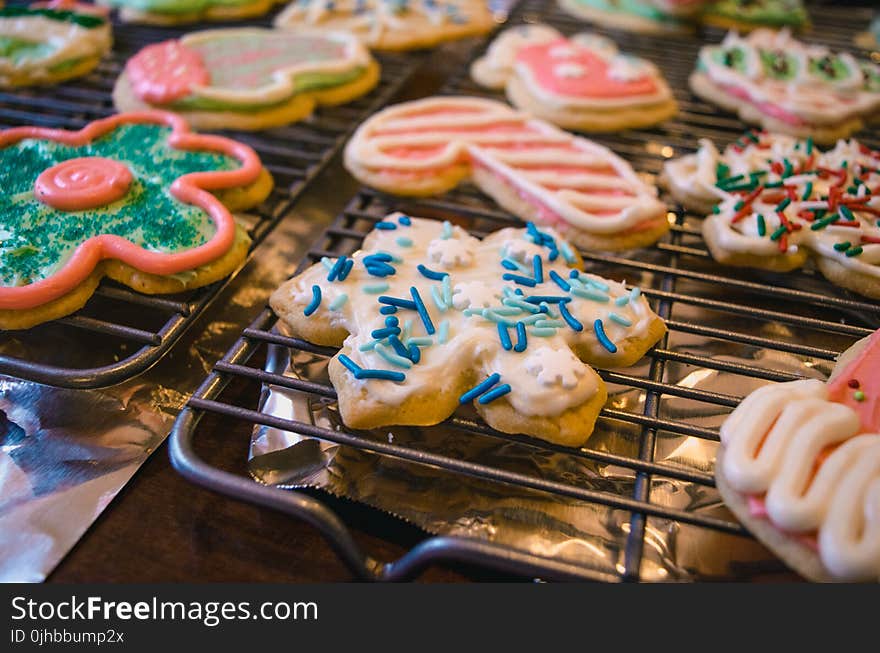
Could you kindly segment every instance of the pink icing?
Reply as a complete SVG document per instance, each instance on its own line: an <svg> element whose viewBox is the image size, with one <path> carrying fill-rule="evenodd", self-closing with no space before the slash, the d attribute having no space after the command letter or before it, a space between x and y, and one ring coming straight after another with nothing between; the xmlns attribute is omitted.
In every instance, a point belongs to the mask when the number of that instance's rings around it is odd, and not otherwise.
<svg viewBox="0 0 880 653"><path fill-rule="evenodd" d="M725 90L730 94L745 100L751 103L764 113L769 116L777 119L793 126L802 126L808 123L796 115L787 111L778 105L768 102L761 102L753 100L751 96L746 89L734 86L724 86Z"/></svg>
<svg viewBox="0 0 880 653"><path fill-rule="evenodd" d="M614 98L653 94L657 92L657 84L653 76L647 75L631 80L622 80L610 78L608 61L588 47L562 39L553 42L527 46L518 51L516 59L528 67L537 83L542 87L558 95L585 98ZM583 69L583 73L575 76L565 76L558 74L561 65L569 65L578 66ZM551 50L561 46L571 49L571 54L563 57L552 57Z"/></svg>
<svg viewBox="0 0 880 653"><path fill-rule="evenodd" d="M198 53L184 46L177 40L170 40L146 47L128 61L125 70L134 93L143 101L153 104L169 104L190 94L194 87L209 85L211 76Z"/></svg>
<svg viewBox="0 0 880 653"><path fill-rule="evenodd" d="M766 503L763 496L748 495L747 500L748 508L750 516L760 519L770 519L766 508ZM791 533L786 531L782 531L806 547L815 552L819 551L818 541L815 533Z"/></svg>
<svg viewBox="0 0 880 653"><path fill-rule="evenodd" d="M869 338L866 345L854 360L828 384L829 399L852 408L860 416L862 429L866 432L880 433L880 329ZM862 400L857 399L857 391ZM857 381L858 387L851 387L855 385Z"/></svg>
<svg viewBox="0 0 880 653"><path fill-rule="evenodd" d="M71 146L78 146L94 141L125 123L159 124L172 127L167 144L176 149L220 152L241 161L241 167L234 170L197 172L182 175L172 183L170 191L180 201L200 207L212 218L217 231L208 242L192 249L174 253L148 251L121 237L107 234L91 238L81 244L63 267L50 277L27 285L0 288L0 309L28 309L37 307L63 296L87 279L100 261L106 259L117 259L147 273L165 275L191 270L217 259L229 251L235 239L235 222L231 213L210 191L246 186L255 182L261 173L262 165L256 153L248 146L223 137L193 134L184 120L174 114L161 111L146 111L120 114L92 122L79 131L70 131L37 127L17 127L0 132L0 148L7 147L25 139L43 139Z"/></svg>
<svg viewBox="0 0 880 653"><path fill-rule="evenodd" d="M133 179L130 170L122 163L102 157L83 157L64 161L42 172L35 181L34 192L38 200L54 208L65 211L77 211L98 208L123 198L126 194Z"/></svg>

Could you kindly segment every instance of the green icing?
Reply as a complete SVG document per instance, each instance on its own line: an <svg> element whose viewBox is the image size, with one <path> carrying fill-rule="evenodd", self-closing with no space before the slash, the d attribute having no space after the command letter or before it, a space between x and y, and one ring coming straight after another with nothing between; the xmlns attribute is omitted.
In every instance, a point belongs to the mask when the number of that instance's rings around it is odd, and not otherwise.
<svg viewBox="0 0 880 653"><path fill-rule="evenodd" d="M290 98L279 101L262 104L251 104L229 103L218 100L193 95L173 103L170 107L175 110L227 110L245 112L261 109L266 109L286 103ZM319 73L307 73L297 76L294 81L294 94L307 90L314 90L341 85L354 80L361 76L364 72L364 68L357 68L348 72L335 74Z"/></svg>
<svg viewBox="0 0 880 653"><path fill-rule="evenodd" d="M743 22L772 26L801 26L807 23L808 17L802 2L798 0L719 0L708 7L704 13Z"/></svg>
<svg viewBox="0 0 880 653"><path fill-rule="evenodd" d="M158 125L126 124L90 144L74 147L43 140L27 139L0 150L0 283L5 286L22 285L49 277L68 260L77 246L89 238L103 234L119 235L148 250L163 252L183 251L203 244L214 234L213 220L202 208L182 203L170 194L170 187L175 179L190 172L234 169L240 166L238 160L222 154L174 149L167 144L170 128ZM72 212L59 211L38 201L33 194L34 182L40 173L61 161L84 156L106 157L125 163L135 179L125 198L102 209Z"/></svg>
<svg viewBox="0 0 880 653"><path fill-rule="evenodd" d="M41 8L33 8L17 6L15 7L9 7L0 9L0 19L5 18L14 18L32 16L41 16L53 20L74 23L83 27L90 29L106 24L105 19L99 16L79 13L72 11Z"/></svg>
<svg viewBox="0 0 880 653"><path fill-rule="evenodd" d="M832 55L828 55L817 59L811 58L809 62L809 69L811 73L818 76L827 81L835 81L848 78L852 75L852 72L843 60L836 56Z"/></svg>
<svg viewBox="0 0 880 653"><path fill-rule="evenodd" d="M747 73L747 62L745 53L743 49L739 47L734 47L727 49L716 49L712 51L712 59L719 64L736 70L741 73Z"/></svg>
<svg viewBox="0 0 880 653"><path fill-rule="evenodd" d="M607 12L631 14L659 22L678 23L682 22L675 17L668 14L663 13L660 9L646 1L634 0L576 0L581 4Z"/></svg>
<svg viewBox="0 0 880 653"><path fill-rule="evenodd" d="M53 73L61 73L73 69L85 60L84 58L80 57L63 61L49 67L48 70Z"/></svg>
<svg viewBox="0 0 880 653"><path fill-rule="evenodd" d="M105 0L105 4L117 7L125 7L144 12L174 14L182 14L203 11L212 7L234 7L253 4L256 0Z"/></svg>
<svg viewBox="0 0 880 653"><path fill-rule="evenodd" d="M790 80L796 78L798 71L798 60L794 57L781 51L774 51L760 50L759 52L763 70L768 77L779 80Z"/></svg>
<svg viewBox="0 0 880 653"><path fill-rule="evenodd" d="M57 49L54 45L44 42L35 42L11 36L0 36L0 57L11 60L16 65L28 60L36 60L43 59L51 55Z"/></svg>
<svg viewBox="0 0 880 653"><path fill-rule="evenodd" d="M873 65L866 62L862 62L861 67L864 83L863 88L870 92L880 92L880 69Z"/></svg>

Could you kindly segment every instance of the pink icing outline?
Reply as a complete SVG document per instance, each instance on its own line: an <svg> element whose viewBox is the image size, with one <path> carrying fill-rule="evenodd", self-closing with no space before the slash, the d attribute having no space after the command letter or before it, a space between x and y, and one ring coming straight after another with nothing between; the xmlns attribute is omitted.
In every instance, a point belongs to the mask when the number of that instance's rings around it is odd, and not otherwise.
<svg viewBox="0 0 880 653"><path fill-rule="evenodd" d="M146 273L168 275L194 269L219 258L229 251L235 239L235 222L231 213L210 191L246 186L257 181L263 166L253 148L224 137L194 134L183 119L171 113L160 111L146 111L113 115L90 123L78 131L73 131L26 126L0 131L0 148L7 147L25 139L44 139L72 146L86 145L123 124L135 123L158 124L172 127L167 143L175 149L215 151L237 159L243 164L237 170L188 173L176 179L170 189L173 196L183 202L203 208L214 221L217 231L207 243L183 252L165 253L147 251L122 237L106 234L90 238L78 246L68 262L59 270L48 278L23 286L0 288L0 309L31 309L62 297L88 278L100 261L107 259L117 259Z"/></svg>
<svg viewBox="0 0 880 653"><path fill-rule="evenodd" d="M43 171L36 180L34 186L34 193L37 199L51 207L64 211L75 211L99 208L121 199L125 196L133 180L133 176L127 166L117 161L102 157L79 157L63 161ZM81 172L98 174L97 184L94 179L76 179L69 176ZM62 182L69 182L67 186L58 183L59 174L64 176Z"/></svg>
<svg viewBox="0 0 880 653"><path fill-rule="evenodd" d="M171 103L189 95L194 87L207 85L211 82L210 74L200 54L194 50L186 47L179 39L173 39L145 46L126 63L125 70L134 93L145 102L162 105ZM168 63L169 50L176 52L180 59L172 68ZM159 65L146 65L154 56L159 59ZM177 74L181 66L184 66L184 74Z"/></svg>

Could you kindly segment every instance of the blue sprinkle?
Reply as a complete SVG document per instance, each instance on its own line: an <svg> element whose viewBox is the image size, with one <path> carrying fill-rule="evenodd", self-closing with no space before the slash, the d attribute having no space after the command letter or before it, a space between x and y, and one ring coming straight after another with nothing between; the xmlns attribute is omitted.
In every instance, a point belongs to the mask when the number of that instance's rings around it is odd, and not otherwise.
<svg viewBox="0 0 880 653"><path fill-rule="evenodd" d="M393 260L391 254L384 252L378 252L364 257L363 260L365 264L373 261L382 262L389 262Z"/></svg>
<svg viewBox="0 0 880 653"><path fill-rule="evenodd" d="M537 295L524 298L526 302L539 305L543 303L556 304L566 303L571 301L571 297L553 296L547 296Z"/></svg>
<svg viewBox="0 0 880 653"><path fill-rule="evenodd" d="M595 319L593 326L597 339L604 348L611 353L617 353L617 346L609 340L604 330L604 326L601 319Z"/></svg>
<svg viewBox="0 0 880 653"><path fill-rule="evenodd" d="M533 258L534 278L536 283L544 283L543 267L542 260L539 254L535 254Z"/></svg>
<svg viewBox="0 0 880 653"><path fill-rule="evenodd" d="M362 352L370 351L374 350L378 342L374 340L364 344L360 345L358 349Z"/></svg>
<svg viewBox="0 0 880 653"><path fill-rule="evenodd" d="M501 265L506 269L512 271L518 271L519 267L512 261L509 259L505 258L501 260Z"/></svg>
<svg viewBox="0 0 880 653"><path fill-rule="evenodd" d="M525 325L522 321L516 323L517 342L514 347L514 351L519 352L523 352L527 347L527 339Z"/></svg>
<svg viewBox="0 0 880 653"><path fill-rule="evenodd" d="M405 357L409 357L409 352L407 348L399 338L396 334L389 337L389 342L396 353L401 356Z"/></svg>
<svg viewBox="0 0 880 653"><path fill-rule="evenodd" d="M550 337L556 334L556 328L543 328L533 327L531 330L531 334L538 337Z"/></svg>
<svg viewBox="0 0 880 653"><path fill-rule="evenodd" d="M508 394L511 390L511 386L508 384L503 384L491 390L483 395L478 399L478 403L485 405L504 395Z"/></svg>
<svg viewBox="0 0 880 653"><path fill-rule="evenodd" d="M382 295L377 299L381 303L409 310L416 310L416 305L413 301ZM388 285L384 284L386 288L387 290Z"/></svg>
<svg viewBox="0 0 880 653"><path fill-rule="evenodd" d="M366 369L362 369L355 375L357 379L370 379L389 380L398 382L402 382L406 379L405 373L393 371Z"/></svg>
<svg viewBox="0 0 880 653"><path fill-rule="evenodd" d="M320 304L322 296L320 287L317 285L312 285L312 298L310 302L304 310L304 315L308 317L312 315L316 311Z"/></svg>
<svg viewBox="0 0 880 653"><path fill-rule="evenodd" d="M586 285L588 285L607 293L610 287L605 283L593 278L589 277L584 277L581 281Z"/></svg>
<svg viewBox="0 0 880 653"><path fill-rule="evenodd" d="M541 313L541 309L521 299L513 297L508 297L502 300L502 303L507 306L514 307L533 313Z"/></svg>
<svg viewBox="0 0 880 653"><path fill-rule="evenodd" d="M571 292L574 295L578 297L604 303L610 300L608 296L598 291L588 289L572 287Z"/></svg>
<svg viewBox="0 0 880 653"><path fill-rule="evenodd" d="M546 321L543 313L538 312L537 314L530 315L518 320L527 325L536 324L542 321Z"/></svg>
<svg viewBox="0 0 880 653"><path fill-rule="evenodd" d="M442 284L443 294L443 299L444 303L448 306L452 306L453 304L451 283L449 274L443 278Z"/></svg>
<svg viewBox="0 0 880 653"><path fill-rule="evenodd" d="M579 277L579 271L575 269L571 269L569 273L569 278L572 279L578 279Z"/></svg>
<svg viewBox="0 0 880 653"><path fill-rule="evenodd" d="M344 266L342 270L338 275L338 281L345 281L349 275L354 265L354 259L347 259Z"/></svg>
<svg viewBox="0 0 880 653"><path fill-rule="evenodd" d="M514 327L514 323L499 315L495 314L493 310L487 308L485 309L478 309L473 311L473 314L479 314L486 320L505 325L507 327Z"/></svg>
<svg viewBox="0 0 880 653"><path fill-rule="evenodd" d="M373 262L373 263L365 265L366 270L371 276L384 277L393 275L397 272L393 267L386 263L378 262Z"/></svg>
<svg viewBox="0 0 880 653"><path fill-rule="evenodd" d="M512 306L500 306L498 307L493 307L490 309L486 309L497 315L502 316L510 316L517 315L523 312L521 308Z"/></svg>
<svg viewBox="0 0 880 653"><path fill-rule="evenodd" d="M562 318L574 331L579 332L583 330L583 324L574 317L569 311L565 304L561 303L559 306L559 310Z"/></svg>
<svg viewBox="0 0 880 653"><path fill-rule="evenodd" d="M431 270L424 265L420 263L417 267L418 271L425 277L431 280L437 281L441 281L445 277L449 276L447 272L438 272Z"/></svg>
<svg viewBox="0 0 880 653"><path fill-rule="evenodd" d="M409 357L412 361L415 364L419 363L421 355L419 348L414 344L409 345Z"/></svg>
<svg viewBox="0 0 880 653"><path fill-rule="evenodd" d="M576 262L576 259L570 247L567 243L563 241L559 248L566 263L570 265Z"/></svg>
<svg viewBox="0 0 880 653"><path fill-rule="evenodd" d="M348 300L348 295L344 293L336 297L329 305L329 309L335 311L339 310Z"/></svg>
<svg viewBox="0 0 880 653"><path fill-rule="evenodd" d="M430 291L431 297L438 309L441 313L445 312L449 308L447 304L443 301L442 296L442 290L439 290L437 286L431 286Z"/></svg>
<svg viewBox="0 0 880 653"><path fill-rule="evenodd" d="M404 237L397 237L396 242L400 247L404 247L408 248L413 246L413 242L410 238Z"/></svg>
<svg viewBox="0 0 880 653"><path fill-rule="evenodd" d="M389 305L385 306L380 307L380 313L384 315L388 315L393 314L397 312L397 307Z"/></svg>
<svg viewBox="0 0 880 653"><path fill-rule="evenodd" d="M442 228L441 235L441 239L445 240L451 238L453 234L452 224L448 221L444 221Z"/></svg>
<svg viewBox="0 0 880 653"><path fill-rule="evenodd" d="M628 304L630 300L630 296L628 295L623 295L625 296L618 297L614 302L616 306L620 306L620 307L624 306Z"/></svg>
<svg viewBox="0 0 880 653"><path fill-rule="evenodd" d="M503 349L508 351L512 349L513 346L508 332L507 326L503 323L499 322L497 326L500 340L502 345Z"/></svg>
<svg viewBox="0 0 880 653"><path fill-rule="evenodd" d="M428 312L423 302L418 290L415 286L411 286L410 291L416 306L416 309L422 321L426 331L430 335L435 334L435 329Z"/></svg>
<svg viewBox="0 0 880 653"><path fill-rule="evenodd" d="M448 339L449 329L449 320L442 320L439 326L438 337L438 344L446 344Z"/></svg>
<svg viewBox="0 0 880 653"><path fill-rule="evenodd" d="M400 335L400 327L385 327L371 331L371 336L375 339L380 340L393 335Z"/></svg>
<svg viewBox="0 0 880 653"><path fill-rule="evenodd" d="M433 339L430 337L412 337L407 340L406 343L407 346L415 345L421 347L425 347L433 345Z"/></svg>
<svg viewBox="0 0 880 653"><path fill-rule="evenodd" d="M397 228L395 224L390 222L380 221L375 226L375 228L383 230L393 230Z"/></svg>
<svg viewBox="0 0 880 653"><path fill-rule="evenodd" d="M554 269L549 272L549 276L563 291L567 292L571 290L570 284L561 277Z"/></svg>
<svg viewBox="0 0 880 653"><path fill-rule="evenodd" d="M514 292L515 292L516 295L523 296L524 294L524 293L521 288L516 288Z"/></svg>
<svg viewBox="0 0 880 653"><path fill-rule="evenodd" d="M536 283L534 279L511 273L504 273L502 277L505 280L509 281L513 281L518 284L524 285L530 287L535 287Z"/></svg>
<svg viewBox="0 0 880 653"><path fill-rule="evenodd" d="M560 328L566 325L565 321L554 319L543 319L542 316L537 316L538 319L534 320L534 326L540 328Z"/></svg>
<svg viewBox="0 0 880 653"><path fill-rule="evenodd" d="M399 256L393 254L383 250L378 250L377 254L382 256L382 261L389 262L398 264L403 262L403 259Z"/></svg>
<svg viewBox="0 0 880 653"><path fill-rule="evenodd" d="M640 288L636 287L631 290L630 295L630 300L634 302L638 299L641 294L641 292Z"/></svg>
<svg viewBox="0 0 880 653"><path fill-rule="evenodd" d="M377 283L363 286L362 291L368 294L378 294L384 292L388 290L390 286L386 283Z"/></svg>
<svg viewBox="0 0 880 653"><path fill-rule="evenodd" d="M401 215L398 219L399 224L406 226L410 226L411 224L411 218L405 215Z"/></svg>
<svg viewBox="0 0 880 653"><path fill-rule="evenodd" d="M390 351L383 345L381 343L377 343L374 350L385 360L392 364L409 370L412 366L412 362L407 358Z"/></svg>
<svg viewBox="0 0 880 653"><path fill-rule="evenodd" d="M411 337L412 327L412 321L413 320L409 319L404 322L403 329L401 335L401 340L406 341Z"/></svg>
<svg viewBox="0 0 880 653"><path fill-rule="evenodd" d="M608 315L609 319L625 327L629 327L633 324L630 320L621 315L611 312Z"/></svg>
<svg viewBox="0 0 880 653"><path fill-rule="evenodd" d="M339 362L343 364L346 368L356 376L363 370L345 354L340 354L338 357Z"/></svg>
<svg viewBox="0 0 880 653"><path fill-rule="evenodd" d="M465 404L469 402L488 391L500 381L500 374L494 373L460 396L460 403Z"/></svg>
<svg viewBox="0 0 880 653"><path fill-rule="evenodd" d="M385 318L385 325L388 327L397 327L399 323L399 322L397 318L398 317L390 316Z"/></svg>
<svg viewBox="0 0 880 653"><path fill-rule="evenodd" d="M328 271L332 269L334 265L334 261L332 261L329 257L323 256L320 261Z"/></svg>
<svg viewBox="0 0 880 653"><path fill-rule="evenodd" d="M332 282L336 280L344 268L347 260L348 260L346 256L341 256L343 257L338 258L329 272L327 276L327 281Z"/></svg>

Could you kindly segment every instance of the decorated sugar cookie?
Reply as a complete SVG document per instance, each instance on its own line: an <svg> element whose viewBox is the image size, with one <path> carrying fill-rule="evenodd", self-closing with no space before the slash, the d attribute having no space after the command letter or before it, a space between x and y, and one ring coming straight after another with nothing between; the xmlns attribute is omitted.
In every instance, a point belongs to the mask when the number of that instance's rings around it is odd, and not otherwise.
<svg viewBox="0 0 880 653"><path fill-rule="evenodd" d="M111 26L105 14L91 5L57 1L50 3L35 3L27 7L20 6L0 8L0 87L10 87L52 84L85 75L92 71L112 46Z"/></svg>
<svg viewBox="0 0 880 653"><path fill-rule="evenodd" d="M171 293L205 285L229 275L245 260L250 240L229 211L248 208L264 200L273 184L252 148L225 138L190 133L185 122L174 114L159 112L118 114L89 124L79 132L33 127L17 127L0 132L0 329L22 329L74 312L84 305L104 275L144 293Z"/></svg>
<svg viewBox="0 0 880 653"><path fill-rule="evenodd" d="M459 405L473 405L491 427L508 433L523 433L563 445L578 446L587 440L607 395L603 381L589 365L627 366L634 363L665 333L665 326L637 289L579 271L580 259L571 246L552 230L507 228L480 240L455 225L397 214L388 215L364 241L363 248L349 257L323 260L281 286L271 297L270 304L296 336L318 344L343 348L330 362L329 375L337 392L342 419L351 428L436 424L452 415Z"/></svg>
<svg viewBox="0 0 880 653"><path fill-rule="evenodd" d="M745 32L763 26L774 28L788 27L795 30L801 30L809 27L809 17L801 0L717 0L708 4L701 15L702 21L708 24Z"/></svg>
<svg viewBox="0 0 880 653"><path fill-rule="evenodd" d="M505 30L496 38L485 55L474 62L470 72L475 81L491 88L505 88L508 97L515 106L563 127L588 131L610 131L627 128L650 126L672 117L677 111L677 105L667 84L655 66L646 60L619 53L613 41L595 34L580 34L568 39L554 29L543 25L522 25Z"/></svg>
<svg viewBox="0 0 880 653"><path fill-rule="evenodd" d="M606 148L493 101L466 97L436 97L392 106L372 116L356 132L345 149L345 165L360 181L387 192L400 195L427 196L445 192L467 178L517 217L555 228L562 236L586 249L627 249L653 243L669 229L665 206L658 200L656 188L643 182L625 161Z"/></svg>
<svg viewBox="0 0 880 653"><path fill-rule="evenodd" d="M727 505L757 538L805 577L816 581L880 581L880 331L856 344L841 356L829 381L807 380L764 386L748 396L723 424L715 474L717 485Z"/></svg>
<svg viewBox="0 0 880 653"><path fill-rule="evenodd" d="M295 0L275 19L275 26L284 29L300 29L304 27L331 30L343 30L353 33L372 49L387 50L405 50L430 47L442 42L487 33L496 25L493 14L484 0Z"/></svg>
<svg viewBox="0 0 880 653"><path fill-rule="evenodd" d="M101 4L119 9L119 15L122 20L128 22L145 23L161 25L171 25L191 23L207 20L212 21L229 21L246 18L260 16L266 13L276 4L284 0L96 0Z"/></svg>
<svg viewBox="0 0 880 653"><path fill-rule="evenodd" d="M558 0L560 6L569 13L575 16L603 26L644 33L671 33L692 31L694 19L705 3L705 0Z"/></svg>
<svg viewBox="0 0 880 653"><path fill-rule="evenodd" d="M179 39L149 45L129 60L114 89L113 95L116 106L121 112L156 107L183 115L194 127L205 129L227 128L257 130L291 123L308 117L317 105L333 105L347 102L368 92L379 82L379 67L364 46L348 33L303 31L294 34L256 28L235 28L190 33Z"/></svg>
<svg viewBox="0 0 880 653"><path fill-rule="evenodd" d="M812 257L823 275L835 284L869 297L880 299L880 152L870 149L854 140L841 141L832 149L822 152L809 140L798 140L791 137L751 132L720 154L710 141L701 141L699 153L667 163L664 177L673 194L687 205L699 208L711 207L713 197L719 202L703 224L703 235L714 259L726 264L782 271L798 268Z"/></svg>
<svg viewBox="0 0 880 653"><path fill-rule="evenodd" d="M697 68L690 77L690 88L699 96L737 113L746 122L757 124L770 131L802 137L810 136L821 143L833 143L839 138L845 138L862 127L864 119L876 117L880 108L880 67L868 61L859 61L847 53L836 54L822 46L805 44L793 38L787 30L776 32L760 28L744 38L731 31L719 45L704 46L700 51Z"/></svg>

